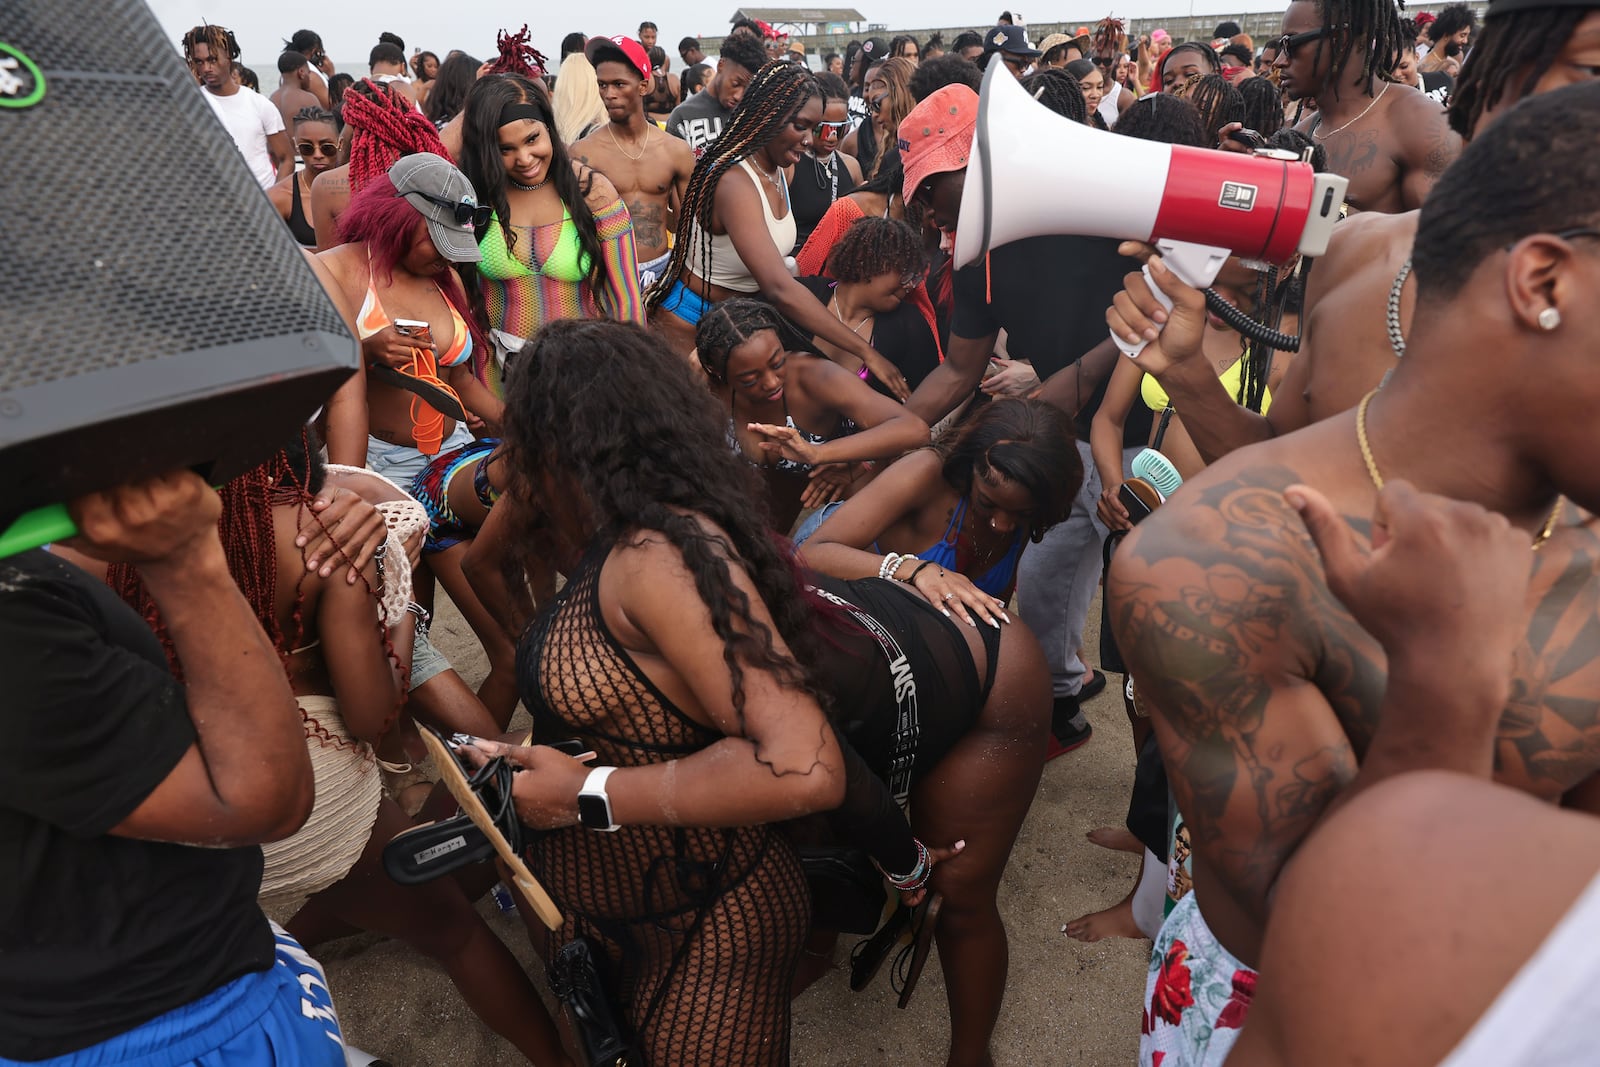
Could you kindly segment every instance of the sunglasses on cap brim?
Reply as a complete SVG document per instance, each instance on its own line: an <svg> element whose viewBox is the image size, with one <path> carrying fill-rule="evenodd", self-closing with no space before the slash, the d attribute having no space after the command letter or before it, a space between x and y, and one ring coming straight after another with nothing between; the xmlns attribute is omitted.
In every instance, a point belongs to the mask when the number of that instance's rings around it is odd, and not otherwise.
<svg viewBox="0 0 1600 1067"><path fill-rule="evenodd" d="M476 227L486 226L492 217L493 207L477 205L470 197L465 197L459 202L454 202L417 190L411 190L405 193L397 193L396 196L416 195L432 203L453 211L456 224L464 226L470 224Z"/></svg>

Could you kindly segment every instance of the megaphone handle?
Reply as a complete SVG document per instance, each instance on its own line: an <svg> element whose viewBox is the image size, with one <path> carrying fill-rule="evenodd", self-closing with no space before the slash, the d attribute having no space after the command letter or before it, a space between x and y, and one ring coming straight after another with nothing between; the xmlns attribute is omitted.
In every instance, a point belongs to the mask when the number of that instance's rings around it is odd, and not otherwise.
<svg viewBox="0 0 1600 1067"><path fill-rule="evenodd" d="M1211 285L1230 254L1230 249L1168 240L1159 240L1155 243L1168 269L1182 281L1192 287L1203 289ZM1119 349L1130 358L1137 359L1149 342L1131 342L1114 332L1110 335ZM1154 283L1147 263L1143 268L1144 277L1152 293L1169 313L1173 307L1173 301Z"/></svg>
<svg viewBox="0 0 1600 1067"><path fill-rule="evenodd" d="M35 509L20 516L11 526L0 533L0 558L5 558L33 548L72 537L79 531L64 505L58 504Z"/></svg>

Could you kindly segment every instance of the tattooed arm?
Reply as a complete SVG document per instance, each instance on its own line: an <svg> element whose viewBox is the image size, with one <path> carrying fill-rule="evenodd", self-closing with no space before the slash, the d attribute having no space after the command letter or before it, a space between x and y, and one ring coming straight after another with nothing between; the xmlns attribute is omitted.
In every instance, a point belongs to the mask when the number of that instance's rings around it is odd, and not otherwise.
<svg viewBox="0 0 1600 1067"><path fill-rule="evenodd" d="M1208 477L1184 503L1166 506L1140 525L1116 553L1107 582L1114 628L1143 706L1148 707L1179 808L1190 828L1197 869L1215 876L1205 893L1223 890L1231 899L1226 909L1241 912L1257 929L1248 941L1234 935L1228 947L1248 957L1254 950L1274 879L1332 798L1355 773L1355 756L1330 700L1316 684L1329 626L1355 626L1323 587L1313 548L1301 525L1280 494L1293 479L1289 472L1252 470L1225 482Z"/></svg>

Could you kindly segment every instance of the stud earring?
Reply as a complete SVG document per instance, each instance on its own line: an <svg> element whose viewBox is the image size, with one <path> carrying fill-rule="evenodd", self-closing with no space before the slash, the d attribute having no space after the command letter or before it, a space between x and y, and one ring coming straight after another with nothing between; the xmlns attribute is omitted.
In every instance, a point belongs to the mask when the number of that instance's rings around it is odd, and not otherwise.
<svg viewBox="0 0 1600 1067"><path fill-rule="evenodd" d="M1541 310L1537 317L1537 321L1540 328L1546 331L1553 331L1561 325L1561 316L1558 309L1552 306Z"/></svg>

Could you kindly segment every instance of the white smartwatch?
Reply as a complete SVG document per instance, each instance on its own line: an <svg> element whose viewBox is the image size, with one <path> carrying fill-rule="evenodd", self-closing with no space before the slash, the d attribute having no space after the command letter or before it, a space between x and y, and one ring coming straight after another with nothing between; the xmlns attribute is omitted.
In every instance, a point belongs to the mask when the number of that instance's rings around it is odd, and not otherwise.
<svg viewBox="0 0 1600 1067"><path fill-rule="evenodd" d="M611 832L618 830L619 826L613 821L611 805L605 786L606 780L617 768L603 765L590 770L578 795L579 816L581 825L592 830Z"/></svg>

